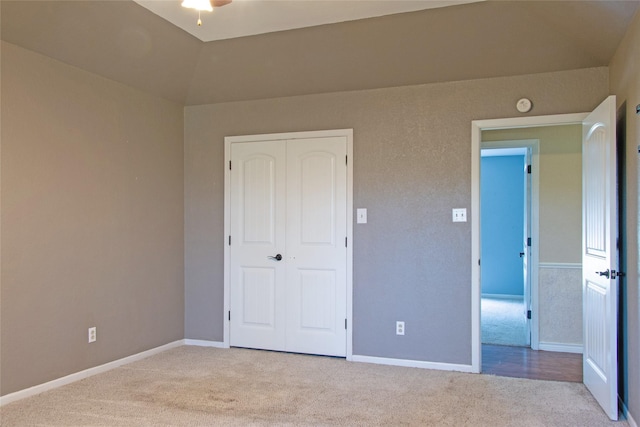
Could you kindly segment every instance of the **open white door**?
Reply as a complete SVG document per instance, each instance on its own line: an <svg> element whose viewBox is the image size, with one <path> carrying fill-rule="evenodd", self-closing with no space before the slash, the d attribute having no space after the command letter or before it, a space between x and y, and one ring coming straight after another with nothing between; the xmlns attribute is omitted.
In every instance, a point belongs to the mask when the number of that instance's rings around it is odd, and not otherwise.
<svg viewBox="0 0 640 427"><path fill-rule="evenodd" d="M591 113L583 122L583 252L582 256L583 298L583 326L584 340L583 363L583 379L584 383L611 419L618 420L617 377L617 272L617 249L616 245L617 231L616 144L615 122L616 104L615 96L610 96Z"/></svg>

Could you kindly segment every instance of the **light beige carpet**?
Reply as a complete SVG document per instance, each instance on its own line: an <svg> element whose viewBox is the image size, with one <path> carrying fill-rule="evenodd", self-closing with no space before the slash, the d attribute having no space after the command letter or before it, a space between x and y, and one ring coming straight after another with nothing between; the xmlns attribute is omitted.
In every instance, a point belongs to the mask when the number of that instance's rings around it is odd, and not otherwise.
<svg viewBox="0 0 640 427"><path fill-rule="evenodd" d="M538 381L348 362L343 359L238 349L229 350L183 346L84 380L0 408L1 426L206 426L229 425L331 425L360 426L374 425L457 426L624 426L627 422L611 423L582 384Z"/></svg>

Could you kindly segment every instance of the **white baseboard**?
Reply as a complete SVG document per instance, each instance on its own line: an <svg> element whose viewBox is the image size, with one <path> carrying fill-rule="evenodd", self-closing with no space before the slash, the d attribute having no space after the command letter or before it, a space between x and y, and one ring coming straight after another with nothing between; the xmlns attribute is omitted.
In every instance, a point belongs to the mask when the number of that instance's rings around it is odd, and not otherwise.
<svg viewBox="0 0 640 427"><path fill-rule="evenodd" d="M557 352L573 353L578 354L583 354L583 346L579 344L568 344L558 343L544 342L540 341L538 348L539 350Z"/></svg>
<svg viewBox="0 0 640 427"><path fill-rule="evenodd" d="M223 342L217 341L200 340L190 339L183 339L184 345L191 346L209 347L220 348L228 348L230 347Z"/></svg>
<svg viewBox="0 0 640 427"><path fill-rule="evenodd" d="M446 363L421 361L402 359L387 358L367 356L357 355L352 355L352 362L358 362L405 367L450 371L455 371L469 373L473 372L471 365L452 364Z"/></svg>
<svg viewBox="0 0 640 427"><path fill-rule="evenodd" d="M631 415L628 410L628 408L625 404L620 397L618 397L621 409L622 409L622 414L627 421L630 427L638 427L637 423Z"/></svg>
<svg viewBox="0 0 640 427"><path fill-rule="evenodd" d="M103 373L129 363L135 362L170 349L184 345L184 340L178 340L159 347L158 347L117 360L59 378L54 380L12 393L0 397L0 407L7 404L51 390L92 376L98 374Z"/></svg>
<svg viewBox="0 0 640 427"><path fill-rule="evenodd" d="M525 296L521 295L497 294L495 294L483 293L481 296L483 298L493 299L508 300L514 300L523 301Z"/></svg>

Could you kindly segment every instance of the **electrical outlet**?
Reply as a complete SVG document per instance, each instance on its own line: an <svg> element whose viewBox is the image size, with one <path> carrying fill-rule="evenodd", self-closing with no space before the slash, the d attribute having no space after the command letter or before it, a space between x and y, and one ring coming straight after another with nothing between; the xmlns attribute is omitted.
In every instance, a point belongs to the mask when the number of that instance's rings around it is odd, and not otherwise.
<svg viewBox="0 0 640 427"><path fill-rule="evenodd" d="M405 322L403 321L397 321L396 324L396 335L405 335Z"/></svg>
<svg viewBox="0 0 640 427"><path fill-rule="evenodd" d="M91 343L96 341L97 339L97 332L96 327L92 327L88 329L88 343Z"/></svg>

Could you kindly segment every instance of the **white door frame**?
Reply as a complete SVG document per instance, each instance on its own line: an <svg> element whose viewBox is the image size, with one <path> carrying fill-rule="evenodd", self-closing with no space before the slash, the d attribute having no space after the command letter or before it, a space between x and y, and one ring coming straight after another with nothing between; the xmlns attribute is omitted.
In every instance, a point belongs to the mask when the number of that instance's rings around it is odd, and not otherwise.
<svg viewBox="0 0 640 427"><path fill-rule="evenodd" d="M471 251L471 283L472 351L472 372L481 373L481 355L482 351L480 306L481 301L480 263L480 183L481 134L483 130L533 127L576 124L582 124L588 113L576 113L574 114L566 114L481 120L472 121L471 128L471 223L472 232L471 241L472 246Z"/></svg>
<svg viewBox="0 0 640 427"><path fill-rule="evenodd" d="M229 275L230 257L230 248L228 242L230 231L231 188L229 166L231 159L231 144L235 143L280 140L287 140L332 137L346 137L347 143L347 231L347 269L346 286L347 290L346 301L347 311L346 315L347 325L346 360L352 360L353 352L352 348L353 326L352 316L353 312L353 206L353 129L339 129L333 130L283 133L254 135L234 136L224 137L225 148L224 168L225 172L224 183L224 288L223 347L230 348L230 324L229 320L230 300L230 279Z"/></svg>
<svg viewBox="0 0 640 427"><path fill-rule="evenodd" d="M532 317L527 321L528 345L535 350L539 350L538 285L539 249L539 152L539 139L525 139L527 140L480 141L481 157L486 155L481 152L493 150L510 153L514 150L522 150L517 154L524 154L526 164L531 166L531 185L530 189L525 183L525 228L527 228L527 237L532 239L532 246L526 249L525 253L528 258L524 300L526 305L525 310L532 310Z"/></svg>

